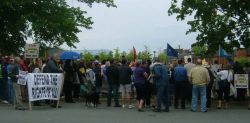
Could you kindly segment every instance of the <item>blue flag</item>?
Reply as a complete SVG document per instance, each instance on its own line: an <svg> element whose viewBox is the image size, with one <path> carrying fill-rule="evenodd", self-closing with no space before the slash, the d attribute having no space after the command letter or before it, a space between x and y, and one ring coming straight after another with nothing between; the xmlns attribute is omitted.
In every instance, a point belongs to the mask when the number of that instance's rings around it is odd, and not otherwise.
<svg viewBox="0 0 250 123"><path fill-rule="evenodd" d="M226 57L224 58L231 57L231 55L227 53L224 49L220 48L220 52L219 50L220 54L219 52L220 57Z"/></svg>
<svg viewBox="0 0 250 123"><path fill-rule="evenodd" d="M228 54L224 49L220 48L219 51L219 56L222 57L226 58L228 60L229 64L233 65L234 63L233 58L232 60L232 55Z"/></svg>
<svg viewBox="0 0 250 123"><path fill-rule="evenodd" d="M178 52L168 44L167 45L167 56L178 57Z"/></svg>

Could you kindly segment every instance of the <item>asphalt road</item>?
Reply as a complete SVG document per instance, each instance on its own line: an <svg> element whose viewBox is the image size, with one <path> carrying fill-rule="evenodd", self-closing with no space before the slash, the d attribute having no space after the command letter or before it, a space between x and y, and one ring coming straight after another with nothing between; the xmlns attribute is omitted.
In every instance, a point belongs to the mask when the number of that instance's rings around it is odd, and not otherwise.
<svg viewBox="0 0 250 123"><path fill-rule="evenodd" d="M55 109L47 106L33 107L32 111L25 110L25 111L14 110L14 108L10 106L4 104L0 104L0 123L250 123L250 110L247 110L247 103L241 104L236 104L228 110L223 109L219 110L214 108L210 109L207 113L197 112L191 112L189 108L184 110L180 109L171 109L169 113L164 112L158 113L152 112L152 109L147 109L146 112L137 112L135 108L134 109L107 107L103 104L96 109L90 108L85 107L83 103L77 103L71 104L63 104L62 103L63 107L59 109Z"/></svg>

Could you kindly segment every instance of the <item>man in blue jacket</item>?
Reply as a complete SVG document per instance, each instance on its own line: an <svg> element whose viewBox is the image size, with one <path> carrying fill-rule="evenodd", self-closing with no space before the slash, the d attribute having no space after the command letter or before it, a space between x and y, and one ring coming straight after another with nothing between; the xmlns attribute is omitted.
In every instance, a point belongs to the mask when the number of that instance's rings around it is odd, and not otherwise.
<svg viewBox="0 0 250 123"><path fill-rule="evenodd" d="M175 67L174 71L175 87L175 99L174 103L175 109L178 109L179 107L179 100L181 97L181 108L184 109L185 109L186 91L186 84L188 81L187 71L184 67L183 64L183 60L178 60L178 65L179 66Z"/></svg>
<svg viewBox="0 0 250 123"><path fill-rule="evenodd" d="M168 91L169 85L169 79L167 69L167 67L159 62L159 60L156 60L156 61L152 68L152 73L153 79L156 85L157 93L157 108L153 111L157 112L161 112L161 105L162 101L165 107L165 110L163 111L168 112L169 112L169 97L168 99L169 95Z"/></svg>

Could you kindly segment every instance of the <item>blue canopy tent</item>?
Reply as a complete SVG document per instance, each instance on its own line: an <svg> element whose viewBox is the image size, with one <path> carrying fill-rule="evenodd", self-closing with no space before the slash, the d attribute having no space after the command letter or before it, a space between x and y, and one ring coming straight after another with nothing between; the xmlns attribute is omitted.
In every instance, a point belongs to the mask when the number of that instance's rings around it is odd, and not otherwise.
<svg viewBox="0 0 250 123"><path fill-rule="evenodd" d="M60 59L63 60L69 60L67 59L72 60L80 59L80 54L76 52L70 51L66 51L64 52L60 55Z"/></svg>

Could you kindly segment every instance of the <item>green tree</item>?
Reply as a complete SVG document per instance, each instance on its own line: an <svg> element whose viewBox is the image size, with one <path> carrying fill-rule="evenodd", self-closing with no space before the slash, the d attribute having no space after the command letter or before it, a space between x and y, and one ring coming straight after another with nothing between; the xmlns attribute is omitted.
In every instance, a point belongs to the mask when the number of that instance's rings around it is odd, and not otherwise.
<svg viewBox="0 0 250 123"><path fill-rule="evenodd" d="M131 50L127 53L126 57L128 60L129 61L133 61L134 59L134 54L133 50Z"/></svg>
<svg viewBox="0 0 250 123"><path fill-rule="evenodd" d="M197 45L192 47L192 51L196 57L197 56L204 58L208 56L206 53L207 51L207 47L203 45L204 46L199 46Z"/></svg>
<svg viewBox="0 0 250 123"><path fill-rule="evenodd" d="M141 52L141 59L143 60L147 60L151 59L152 54L151 53L150 48L149 50L148 46L144 46L144 51Z"/></svg>
<svg viewBox="0 0 250 123"><path fill-rule="evenodd" d="M108 56L108 60L110 60L114 58L113 53L113 51L109 51Z"/></svg>
<svg viewBox="0 0 250 123"><path fill-rule="evenodd" d="M194 32L198 33L197 37L197 41L196 45L202 46L203 44L208 46L207 54L213 54L218 50L220 45L228 51L232 51L234 46L239 48L241 45L247 48L250 46L250 15L249 17L250 11L250 0L183 0L180 5L177 0L172 0L171 6L168 11L169 15L177 14L177 20L181 20L187 19L188 16L193 16L193 19L188 18L189 21L187 23L191 28L187 32L187 34Z"/></svg>
<svg viewBox="0 0 250 123"><path fill-rule="evenodd" d="M91 25L93 24L91 17L87 17L86 14L87 12L82 10L78 7L72 7L67 4L66 0L1 0L0 3L0 52L3 54L17 54L23 51L27 38L32 38L35 43L39 43L42 48L49 47L59 46L65 43L67 45L71 47L75 47L75 43L80 42L76 34L81 32L80 28L91 29ZM87 4L92 7L92 3L103 3L109 6L115 6L113 0L77 0L80 2ZM16 49L14 50L8 50L10 49Z"/></svg>
<svg viewBox="0 0 250 123"><path fill-rule="evenodd" d="M102 51L99 53L99 57L100 61L107 60L108 60L108 56L109 57L107 53L108 52Z"/></svg>
<svg viewBox="0 0 250 123"><path fill-rule="evenodd" d="M119 48L115 48L117 49L114 49L114 59L116 60L120 60L121 56Z"/></svg>
<svg viewBox="0 0 250 123"><path fill-rule="evenodd" d="M84 51L83 56L83 58L86 64L89 64L94 61L94 57L90 52L86 51Z"/></svg>
<svg viewBox="0 0 250 123"><path fill-rule="evenodd" d="M160 61L160 62L165 63L166 63L168 59L166 53L165 54L164 50L160 50L158 54L158 56L157 56Z"/></svg>

